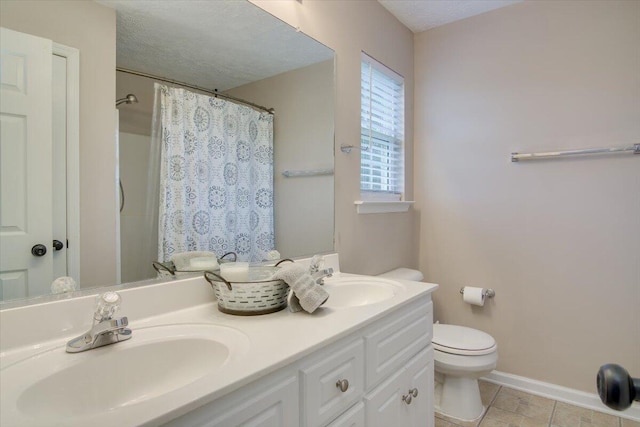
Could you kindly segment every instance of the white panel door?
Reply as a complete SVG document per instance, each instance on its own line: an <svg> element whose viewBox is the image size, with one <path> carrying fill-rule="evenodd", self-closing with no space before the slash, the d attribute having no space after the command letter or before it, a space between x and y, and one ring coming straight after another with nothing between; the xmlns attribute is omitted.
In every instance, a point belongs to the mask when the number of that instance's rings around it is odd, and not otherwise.
<svg viewBox="0 0 640 427"><path fill-rule="evenodd" d="M0 77L0 290L2 299L8 299L46 293L50 286L53 265L52 234L52 203L51 188L52 166L52 41L2 28L0 35L1 50L0 55L1 72ZM32 256L32 247L37 244L45 245L47 252L42 256Z"/></svg>
<svg viewBox="0 0 640 427"><path fill-rule="evenodd" d="M52 94L53 116L52 127L53 165L51 185L52 197L52 237L63 245L59 250L52 245L51 249L53 253L53 269L52 278L67 276L67 216L67 97L67 58L53 54L52 59Z"/></svg>

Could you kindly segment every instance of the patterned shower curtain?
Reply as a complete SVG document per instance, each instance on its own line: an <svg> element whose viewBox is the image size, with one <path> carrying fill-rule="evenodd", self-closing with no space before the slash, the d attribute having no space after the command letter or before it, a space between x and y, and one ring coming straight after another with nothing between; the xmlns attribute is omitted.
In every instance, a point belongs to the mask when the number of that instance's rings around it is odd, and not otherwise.
<svg viewBox="0 0 640 427"><path fill-rule="evenodd" d="M273 189L273 116L223 99L199 94L183 89L170 87L156 83L156 112L160 117L153 120L159 125L160 151L160 183L158 229L158 256L160 261L168 261L172 254L189 251L211 251L220 256L229 251L236 252L240 261L259 261L267 259L266 253L274 248Z"/></svg>

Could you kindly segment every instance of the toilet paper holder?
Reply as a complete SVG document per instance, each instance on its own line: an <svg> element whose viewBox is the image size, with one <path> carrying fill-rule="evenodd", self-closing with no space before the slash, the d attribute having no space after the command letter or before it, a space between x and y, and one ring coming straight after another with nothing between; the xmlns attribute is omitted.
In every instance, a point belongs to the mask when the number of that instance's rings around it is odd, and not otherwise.
<svg viewBox="0 0 640 427"><path fill-rule="evenodd" d="M492 298L495 296L495 292L494 290L489 288L490 289L487 289L483 290L483 296L487 298ZM461 288L460 289L460 294L464 294L464 287L463 287Z"/></svg>

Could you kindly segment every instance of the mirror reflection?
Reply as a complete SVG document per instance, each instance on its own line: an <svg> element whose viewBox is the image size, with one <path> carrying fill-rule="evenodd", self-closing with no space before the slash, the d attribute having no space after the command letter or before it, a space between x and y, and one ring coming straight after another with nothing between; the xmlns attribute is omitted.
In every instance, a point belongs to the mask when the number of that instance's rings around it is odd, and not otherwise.
<svg viewBox="0 0 640 427"><path fill-rule="evenodd" d="M332 51L248 2L92 1L52 1L2 1L2 118L0 299L7 300L49 294L54 279L70 275L81 289L155 278L152 260L169 261L171 257L188 251L235 252L241 260L262 261L277 252L284 258L333 251L333 156L334 68ZM68 279L57 283L59 291L71 289Z"/></svg>

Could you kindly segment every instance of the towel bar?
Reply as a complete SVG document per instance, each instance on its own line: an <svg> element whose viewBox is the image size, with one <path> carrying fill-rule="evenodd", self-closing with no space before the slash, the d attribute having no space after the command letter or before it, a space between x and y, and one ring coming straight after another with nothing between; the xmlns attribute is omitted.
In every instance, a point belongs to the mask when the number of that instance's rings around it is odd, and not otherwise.
<svg viewBox="0 0 640 427"><path fill-rule="evenodd" d="M282 175L287 178L292 177L314 176L329 175L334 175L334 168L324 168L326 169L321 169L299 170L286 170L282 172Z"/></svg>
<svg viewBox="0 0 640 427"><path fill-rule="evenodd" d="M521 160L531 160L544 158L557 157L572 155L599 154L604 154L622 152L632 152L635 154L640 154L640 144L635 144L631 146L622 147L600 148L570 150L550 152L532 153L516 153L518 152L511 153L511 162L518 162Z"/></svg>

